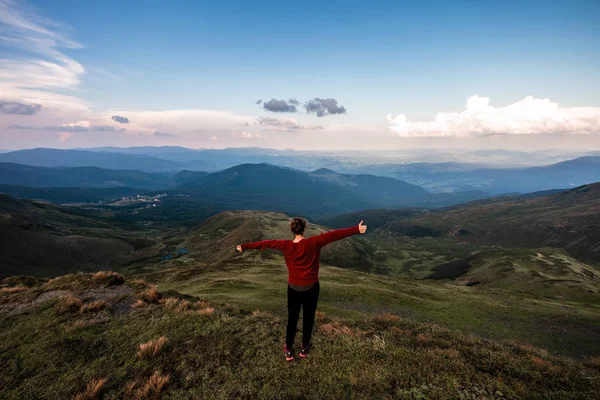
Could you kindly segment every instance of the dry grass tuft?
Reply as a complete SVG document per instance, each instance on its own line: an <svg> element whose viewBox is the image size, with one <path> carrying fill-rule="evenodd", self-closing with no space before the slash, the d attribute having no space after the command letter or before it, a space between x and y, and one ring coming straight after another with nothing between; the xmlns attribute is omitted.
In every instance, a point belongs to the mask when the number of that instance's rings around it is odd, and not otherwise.
<svg viewBox="0 0 600 400"><path fill-rule="evenodd" d="M157 287L152 287L150 288L145 290L139 294L139 298L147 303L152 304L158 304L161 298L161 295L156 288Z"/></svg>
<svg viewBox="0 0 600 400"><path fill-rule="evenodd" d="M161 298L160 303L164 305L166 309L175 309L177 306L179 302L179 299L172 297L168 297L170 298L162 299Z"/></svg>
<svg viewBox="0 0 600 400"><path fill-rule="evenodd" d="M192 307L191 302L186 300L181 300L175 309L176 312L179 313L183 313L188 310Z"/></svg>
<svg viewBox="0 0 600 400"><path fill-rule="evenodd" d="M390 327L401 320L398 316L388 313L384 313L374 317L373 320L375 323L384 328Z"/></svg>
<svg viewBox="0 0 600 400"><path fill-rule="evenodd" d="M214 308L210 307L206 306L208 307L201 308L197 311L198 313L199 314L205 316L209 316L213 314L214 312Z"/></svg>
<svg viewBox="0 0 600 400"><path fill-rule="evenodd" d="M424 344L425 344L429 343L433 341L433 337L430 334L426 333L419 333L418 335L417 333L416 339L419 343Z"/></svg>
<svg viewBox="0 0 600 400"><path fill-rule="evenodd" d="M334 320L333 322L321 325L320 328L324 333L330 336L345 336L354 338L358 336L359 332L354 330L351 328L341 323L340 321Z"/></svg>
<svg viewBox="0 0 600 400"><path fill-rule="evenodd" d="M427 350L428 357L432 359L440 360L445 358L450 359L456 359L460 358L460 353L458 350L451 348L444 349L440 348L432 348Z"/></svg>
<svg viewBox="0 0 600 400"><path fill-rule="evenodd" d="M102 300L98 300L93 302L82 305L79 311L83 313L88 312L95 312L100 311L106 309L110 309L110 306L106 301Z"/></svg>
<svg viewBox="0 0 600 400"><path fill-rule="evenodd" d="M86 387L85 391L80 393L75 396L74 400L92 400L101 399L102 391L108 379L106 377L101 379L95 379L89 382Z"/></svg>
<svg viewBox="0 0 600 400"><path fill-rule="evenodd" d="M587 367L595 368L600 370L600 357L592 357L590 358L586 358L584 361L584 365L589 366Z"/></svg>
<svg viewBox="0 0 600 400"><path fill-rule="evenodd" d="M78 320L73 323L65 328L66 333L67 332L71 332L77 330L82 329L99 324L100 323L104 321L101 319L91 319L89 320Z"/></svg>
<svg viewBox="0 0 600 400"><path fill-rule="evenodd" d="M258 310L253 311L252 314L253 317L262 317L271 316L272 314L268 312L257 309Z"/></svg>
<svg viewBox="0 0 600 400"><path fill-rule="evenodd" d="M137 309L142 308L147 306L148 304L142 300L138 299L131 307L135 309Z"/></svg>
<svg viewBox="0 0 600 400"><path fill-rule="evenodd" d="M538 366L539 367L549 367L553 365L550 362L546 361L539 357L532 357L531 359L534 365Z"/></svg>
<svg viewBox="0 0 600 400"><path fill-rule="evenodd" d="M170 375L162 376L157 370L154 373L142 387L137 390L135 396L136 400L144 400L149 399L158 398L163 388L169 381Z"/></svg>
<svg viewBox="0 0 600 400"><path fill-rule="evenodd" d="M94 279L100 282L107 284L108 286L117 285L123 284L125 281L124 277L120 274L112 271L101 271L92 275Z"/></svg>
<svg viewBox="0 0 600 400"><path fill-rule="evenodd" d="M381 351L385 350L386 346L386 343L384 337L377 335L373 335L369 340L373 346L374 350L378 350Z"/></svg>
<svg viewBox="0 0 600 400"><path fill-rule="evenodd" d="M136 380L127 383L124 389L125 394L129 396L131 396L133 395L136 388L137 388L139 384L140 383Z"/></svg>
<svg viewBox="0 0 600 400"><path fill-rule="evenodd" d="M70 312L79 311L83 305L83 303L81 299L73 295L68 295L70 296L63 297L61 300L59 308L60 307L60 312Z"/></svg>
<svg viewBox="0 0 600 400"><path fill-rule="evenodd" d="M200 300L196 302L195 305L198 308L204 308L209 306L209 302L205 300ZM230 306L229 303L228 306Z"/></svg>
<svg viewBox="0 0 600 400"><path fill-rule="evenodd" d="M139 350L137 354L140 358L152 356L156 355L169 340L164 335L155 340L151 340L145 343L139 344Z"/></svg>
<svg viewBox="0 0 600 400"><path fill-rule="evenodd" d="M21 292L27 290L27 287L23 286L15 286L13 287L9 287L1 288L0 291L3 293L7 293L9 294Z"/></svg>
<svg viewBox="0 0 600 400"><path fill-rule="evenodd" d="M327 317L325 312L316 311L315 317L316 321L324 321Z"/></svg>

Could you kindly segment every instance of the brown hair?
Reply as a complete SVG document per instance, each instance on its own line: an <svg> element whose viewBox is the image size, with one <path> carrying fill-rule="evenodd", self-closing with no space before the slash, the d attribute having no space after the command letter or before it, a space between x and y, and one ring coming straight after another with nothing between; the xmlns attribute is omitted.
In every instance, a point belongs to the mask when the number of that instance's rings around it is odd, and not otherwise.
<svg viewBox="0 0 600 400"><path fill-rule="evenodd" d="M296 217L291 220L290 225L291 231L296 235L303 235L306 228L307 223L304 219L299 217Z"/></svg>

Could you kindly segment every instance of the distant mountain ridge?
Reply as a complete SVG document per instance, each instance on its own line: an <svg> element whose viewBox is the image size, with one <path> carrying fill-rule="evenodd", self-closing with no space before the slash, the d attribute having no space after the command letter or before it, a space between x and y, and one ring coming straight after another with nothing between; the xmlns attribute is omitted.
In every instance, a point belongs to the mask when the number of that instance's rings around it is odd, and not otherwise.
<svg viewBox="0 0 600 400"><path fill-rule="evenodd" d="M35 149L21 150L5 153L0 153L0 162L6 162L43 167L87 167L92 166L107 169L132 170L141 170L149 172L168 171L174 171L183 169L175 162L145 155L130 155L118 153L111 153L81 150L67 150L43 148L37 148Z"/></svg>
<svg viewBox="0 0 600 400"><path fill-rule="evenodd" d="M447 167L442 164L410 164L397 167L394 172L389 172L389 175L434 191L447 191L480 189L493 194L516 192L524 193L538 191L573 187L600 181L600 156L586 156L545 166L522 168L481 168L477 169L457 168L456 164Z"/></svg>

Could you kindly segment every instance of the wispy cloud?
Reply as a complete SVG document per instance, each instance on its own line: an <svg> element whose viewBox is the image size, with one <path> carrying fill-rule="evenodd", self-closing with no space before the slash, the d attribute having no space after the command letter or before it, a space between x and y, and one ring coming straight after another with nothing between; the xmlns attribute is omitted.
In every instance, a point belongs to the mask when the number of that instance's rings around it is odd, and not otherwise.
<svg viewBox="0 0 600 400"><path fill-rule="evenodd" d="M262 136L258 133L247 132L243 131L245 132L233 132L232 131L231 136L243 139L256 139L261 137Z"/></svg>
<svg viewBox="0 0 600 400"><path fill-rule="evenodd" d="M159 131L155 131L153 134L154 136L165 137L171 137L169 138L177 137L177 135L168 133L164 133Z"/></svg>
<svg viewBox="0 0 600 400"><path fill-rule="evenodd" d="M81 76L85 71L83 65L61 52L61 48L77 49L84 47L67 36L64 26L56 22L40 16L20 3L9 0L0 0L0 42L4 47L13 49L15 56L9 59L0 60L0 90L5 98L15 101L51 106L66 107L78 109L87 109L87 105L82 99L57 92L60 90L77 88L80 83Z"/></svg>
<svg viewBox="0 0 600 400"><path fill-rule="evenodd" d="M68 123L60 125L34 126L15 124L9 124L6 128L14 130L41 130L48 131L71 132L124 132L125 128L116 128L112 126L104 125L95 125L87 121L80 121L72 123Z"/></svg>
<svg viewBox="0 0 600 400"><path fill-rule="evenodd" d="M489 98L474 95L468 99L464 110L459 112L439 112L432 121L411 121L403 114L393 117L389 114L387 118L391 125L390 129L400 137L469 137L503 135L571 134L600 134L600 107L562 107L548 99L537 99L530 96L504 107L495 107L490 105Z"/></svg>
<svg viewBox="0 0 600 400"><path fill-rule="evenodd" d="M269 117L259 117L255 120L257 124L266 128L272 130L287 132L299 130L322 130L324 126L316 125L302 125L298 123L295 119L287 118L281 118L281 119Z"/></svg>

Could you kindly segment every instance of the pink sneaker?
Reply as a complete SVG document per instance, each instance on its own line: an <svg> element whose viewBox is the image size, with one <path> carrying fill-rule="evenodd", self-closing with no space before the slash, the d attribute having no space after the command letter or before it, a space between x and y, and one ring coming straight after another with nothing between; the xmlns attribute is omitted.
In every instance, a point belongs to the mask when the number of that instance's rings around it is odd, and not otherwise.
<svg viewBox="0 0 600 400"><path fill-rule="evenodd" d="M286 358L286 361L293 361L294 359L293 351L290 347L288 350L287 344L283 346L283 351Z"/></svg>
<svg viewBox="0 0 600 400"><path fill-rule="evenodd" d="M303 358L307 358L308 356L311 345L310 344L307 346L303 346L299 354L300 357Z"/></svg>

